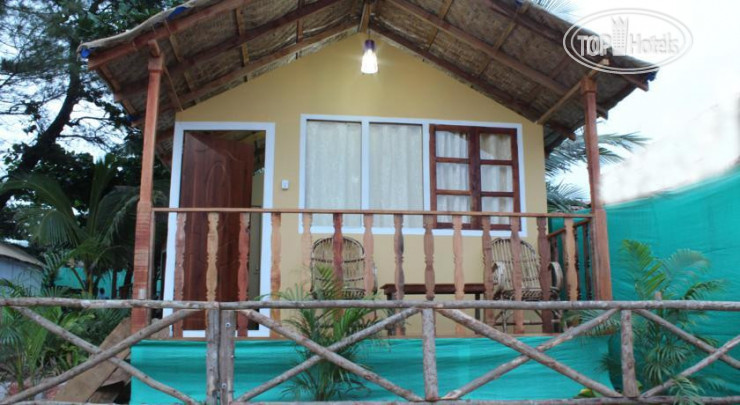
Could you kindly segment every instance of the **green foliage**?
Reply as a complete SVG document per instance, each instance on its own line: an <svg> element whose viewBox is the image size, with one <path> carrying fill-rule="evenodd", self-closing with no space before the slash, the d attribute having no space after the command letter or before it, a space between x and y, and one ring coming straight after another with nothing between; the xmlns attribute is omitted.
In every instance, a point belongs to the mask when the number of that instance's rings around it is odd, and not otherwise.
<svg viewBox="0 0 740 405"><path fill-rule="evenodd" d="M178 0L0 0L0 41L4 49L0 61L0 117L3 122L3 141L10 146L0 155L5 167L0 172L0 180L33 174L53 177L62 186L75 209L87 211L84 202L89 194L89 177L85 177L93 167L93 157L84 149L109 151L115 155L119 168L114 184L132 186L138 185L141 144L140 131L129 126L130 117L113 99L108 88L77 54L77 48L84 41L110 36L131 28L159 11L177 4ZM33 195L22 189L7 189L0 194L0 236L25 240L25 235L14 227L14 207L37 203ZM155 178L159 178L166 171L156 162Z"/></svg>
<svg viewBox="0 0 740 405"><path fill-rule="evenodd" d="M548 199L548 211L553 212L571 212L586 208L588 203L583 193L578 186L557 180L587 162L585 139L582 133L576 135L576 139L572 141L567 140L557 147L548 155L545 163L547 195ZM637 148L646 144L649 139L634 133L626 134L606 134L599 136L600 164L605 165L618 163L624 160L624 153L632 152Z"/></svg>
<svg viewBox="0 0 740 405"><path fill-rule="evenodd" d="M725 281L704 279L710 268L710 262L701 252L685 249L678 250L666 258L656 257L648 245L636 241L626 240L621 244L626 268L632 278L638 300L651 300L659 296L666 300L696 300L707 299L724 288ZM649 389L666 381L697 362L706 354L657 324L638 316L633 318L634 349L638 382L644 389ZM680 397L679 403L698 403L696 399L709 389L721 389L721 380L705 374L676 379L677 383L669 390L670 394ZM613 317L591 334L612 333L609 352L602 361L603 367L613 376L621 376L621 366L619 344L619 317ZM698 321L707 315L701 311L684 311L672 309L660 309L654 311L656 315L711 344L717 344L711 338L698 335L694 329ZM602 311L585 311L580 315L587 320L599 315ZM621 388L621 378L614 378L614 385Z"/></svg>
<svg viewBox="0 0 740 405"><path fill-rule="evenodd" d="M0 379L9 378L16 383L21 390L47 377L61 373L83 362L89 356L86 352L58 337L9 307L5 306L0 309ZM86 310L55 307L34 307L33 310L45 318L95 345L99 345L104 339L128 314L129 310ZM64 288L43 288L37 292L7 280L0 280L0 297L72 297ZM93 298L83 294L80 298Z"/></svg>
<svg viewBox="0 0 740 405"><path fill-rule="evenodd" d="M373 310L364 308L351 308L307 309L296 309L294 316L284 321L301 334L324 347L329 346L377 322ZM365 388L363 379L356 375L339 367L333 363L324 360L292 379L284 392L292 396L294 400L308 399L318 401L335 400L349 395ZM297 286L292 289L278 294L280 299L294 301L337 300L343 299L343 293L333 274L332 267L321 267L317 269L325 281L315 287L313 292L306 292L302 286ZM341 356L360 365L363 352L360 345L352 344L336 352ZM302 362L314 356L312 351L301 348L299 352ZM376 297L368 297L365 299L373 299Z"/></svg>
<svg viewBox="0 0 740 405"><path fill-rule="evenodd" d="M61 184L55 178L39 175L27 175L9 180L0 188L0 192L7 190L22 190L33 195L36 203L16 209L15 219L27 237L36 245L53 252L45 257L48 265L56 266L72 260L81 264L85 272L87 285L81 285L82 289L92 294L98 277L110 268L127 268L131 259L130 236L133 232L135 206L138 200L138 188L127 186L111 186L118 170L114 158L109 155L103 160L95 163L88 175L90 194L83 204L77 204L70 199ZM163 193L156 193L155 197L162 201ZM81 206L87 207L86 211L79 210Z"/></svg>

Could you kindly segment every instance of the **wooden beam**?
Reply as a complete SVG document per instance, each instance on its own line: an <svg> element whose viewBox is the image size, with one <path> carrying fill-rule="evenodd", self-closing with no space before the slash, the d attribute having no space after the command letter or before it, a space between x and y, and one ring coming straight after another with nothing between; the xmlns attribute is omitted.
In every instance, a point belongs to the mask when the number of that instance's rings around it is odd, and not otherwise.
<svg viewBox="0 0 740 405"><path fill-rule="evenodd" d="M450 9L453 3L453 0L445 0L440 9L438 13L440 19L444 20ZM427 39L424 49L429 50L436 39L439 33L439 29L435 28L432 32Z"/></svg>
<svg viewBox="0 0 740 405"><path fill-rule="evenodd" d="M132 297L138 299L150 299L151 287L149 283L149 275L151 264L151 246L153 217L152 210L153 172L155 152L160 90L162 73L164 68L164 58L162 54L150 57L148 66L149 76L145 125L143 133L143 144L141 176L135 233L133 288ZM151 313L147 308L134 308L132 312L131 332L135 332L147 326L149 322ZM157 46L151 45L152 52L156 52Z"/></svg>
<svg viewBox="0 0 740 405"><path fill-rule="evenodd" d="M111 61L135 52L151 41L161 39L180 32L210 18L243 6L249 3L251 0L224 0L185 17L169 21L165 24L144 32L130 41L126 42L104 51L90 57L88 63L88 68L92 70L104 65Z"/></svg>
<svg viewBox="0 0 740 405"><path fill-rule="evenodd" d="M356 22L350 21L310 37L306 37L299 43L285 47L271 54L250 62L246 67L237 69L226 74L212 81L195 91L181 97L182 103L187 103L204 96L220 87L240 78L248 76L251 73L279 59L301 51L312 45L356 27Z"/></svg>
<svg viewBox="0 0 740 405"><path fill-rule="evenodd" d="M183 60L182 54L180 50L179 43L175 36L172 35L168 37L168 39L171 47L173 51L173 54L178 63ZM193 81L189 73L185 73L184 78L186 83L189 91L193 91Z"/></svg>
<svg viewBox="0 0 740 405"><path fill-rule="evenodd" d="M495 49L488 43L449 23L435 15L405 0L386 0L393 4L419 18L426 21L431 24L436 28L445 32L472 47L480 50L499 63L512 69L518 73L548 88L559 95L565 94L568 89L564 86L543 73L531 67L512 57L502 53Z"/></svg>
<svg viewBox="0 0 740 405"><path fill-rule="evenodd" d="M515 99L507 93L493 86L482 81L473 75L463 70L454 64L423 49L407 39L376 23L371 23L371 29L381 35L415 53L424 59L433 63L443 69L448 71L462 80L469 83L480 91L495 99L499 102L507 105L507 107L528 119L534 122L539 116L539 114L520 101Z"/></svg>
<svg viewBox="0 0 740 405"><path fill-rule="evenodd" d="M530 2L522 2L518 4L516 13L507 26L504 31L497 39L493 46L493 48L497 53L508 38L511 33L516 27L518 23L519 16L525 13L530 6ZM491 57L482 69L478 72L478 76L482 75L487 69L494 60Z"/></svg>
<svg viewBox="0 0 740 405"><path fill-rule="evenodd" d="M574 95L578 93L581 87L582 81L579 81L549 109L535 122L541 125L545 122L556 112L566 104ZM590 70L584 77L584 79L590 79L594 77L598 72L597 70Z"/></svg>
<svg viewBox="0 0 740 405"><path fill-rule="evenodd" d="M363 33L367 33L368 31L370 21L372 13L376 3L375 0L364 0L363 9L358 30L358 32Z"/></svg>
<svg viewBox="0 0 740 405"><path fill-rule="evenodd" d="M182 61L177 63L173 66L167 67L173 76L178 76L191 69L201 65L221 55L226 52L239 48L244 44L259 37L273 32L285 26L294 24L301 19L308 17L329 7L337 3L342 0L321 0L299 9L297 9L269 22L244 32L244 33L226 40L218 44L186 57ZM128 98L143 91L145 87L143 82L137 82L124 87L128 89L120 96L124 98Z"/></svg>
<svg viewBox="0 0 740 405"><path fill-rule="evenodd" d="M545 39L550 42L560 47L563 43L563 33L557 30L548 27L538 22L528 18L524 18L519 21L519 25L527 29L535 35ZM487 0L491 10L507 18L512 18L516 13L516 9L510 7L496 0ZM648 91L650 85L637 79L634 75L614 73L616 75L620 76L621 78L644 91Z"/></svg>
<svg viewBox="0 0 740 405"><path fill-rule="evenodd" d="M245 18L243 10L244 9L238 8L234 11L235 15L235 19L237 27L237 35L240 37L246 34ZM249 55L247 43L243 43L240 48L241 55L242 59L242 66L246 66L249 61Z"/></svg>
<svg viewBox="0 0 740 405"><path fill-rule="evenodd" d="M600 166L597 127L596 94L597 88L593 78L587 78L582 81L582 91L585 115L584 135L586 146L592 213L593 217L592 224L592 236L594 253L593 268L595 291L595 300L612 300L610 263L606 214L600 194Z"/></svg>
<svg viewBox="0 0 740 405"><path fill-rule="evenodd" d="M303 19L299 18L296 23L296 42L300 42L302 40L304 28L303 27ZM296 10L299 10L304 7L304 0L298 0Z"/></svg>

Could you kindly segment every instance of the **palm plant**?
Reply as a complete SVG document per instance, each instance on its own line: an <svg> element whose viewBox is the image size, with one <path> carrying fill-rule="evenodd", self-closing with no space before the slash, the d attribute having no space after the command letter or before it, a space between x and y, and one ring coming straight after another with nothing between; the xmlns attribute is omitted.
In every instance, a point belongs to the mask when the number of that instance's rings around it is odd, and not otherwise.
<svg viewBox="0 0 740 405"><path fill-rule="evenodd" d="M700 300L722 290L725 283L721 280L706 280L702 278L710 269L710 261L700 252L687 249L678 250L666 258L656 257L648 245L637 241L625 240L622 245L625 266L634 283L635 293L638 300L652 300L657 296L669 300ZM634 350L638 383L646 390L658 385L699 361L704 353L657 324L636 316L633 321ZM671 394L681 398L679 403L698 403L696 398L709 389L721 389L721 381L705 374L678 379L676 384L671 388ZM613 317L597 329L592 334L611 334L609 352L602 361L603 367L613 376L621 376L621 367L618 332L620 319ZM673 309L659 309L654 313L669 322L711 344L716 344L710 337L697 335L694 329L698 320L707 317L703 311L684 311ZM583 311L581 318L592 319L602 311ZM614 378L614 385L621 388L621 378Z"/></svg>
<svg viewBox="0 0 740 405"><path fill-rule="evenodd" d="M111 183L115 176L117 168L111 155L107 155L104 160L95 163L91 177L90 192L85 211L77 209L78 204L73 203L67 196L64 189L56 179L40 175L29 175L9 180L0 189L4 191L13 190L26 190L33 193L39 203L18 208L16 220L34 243L56 253L51 259L57 264L71 261L81 264L85 278L75 273L82 289L92 294L96 285L96 279L103 272L115 266L121 267L130 260L130 251L124 242L120 230L133 220L132 213L138 200L138 188L129 186L112 187Z"/></svg>
<svg viewBox="0 0 740 405"><path fill-rule="evenodd" d="M23 390L28 382L32 384L45 377L57 374L78 364L86 358L85 353L80 349L57 337L24 316L5 306L0 309L0 371L16 383L19 389ZM35 311L45 318L73 333L84 336L86 329L86 321L93 319L94 315L86 311L65 311L59 307L36 307ZM36 295L34 291L7 280L0 280L0 296L13 297L26 297ZM62 288L43 288L37 295L44 297L63 297L66 293Z"/></svg>
<svg viewBox="0 0 740 405"><path fill-rule="evenodd" d="M364 308L330 308L324 309L303 308L295 310L295 315L284 322L289 325L302 335L325 347L329 346L377 322L372 309ZM284 393L292 395L295 400L299 400L304 396L316 401L326 401L344 397L348 394L365 388L363 378L323 359L311 368L292 379ZM279 298L292 301L333 300L344 299L343 291L333 274L333 268L326 266L320 266L316 269L320 274L321 283L314 285L313 291L308 292L301 286L297 286L290 290L278 294ZM362 346L356 343L347 346L336 353L353 362L358 363L362 354ZM309 360L315 354L302 347L299 351L301 361ZM371 296L365 299L376 298Z"/></svg>
<svg viewBox="0 0 740 405"><path fill-rule="evenodd" d="M578 133L574 141L565 142L556 148L548 155L545 165L547 198L549 211L571 212L588 207L588 203L584 196L582 190L577 186L557 180L570 172L575 168L587 162L586 145L583 133ZM631 152L647 143L648 139L635 133L625 134L606 134L599 136L599 144L600 164L605 165L618 163L624 160L623 152Z"/></svg>

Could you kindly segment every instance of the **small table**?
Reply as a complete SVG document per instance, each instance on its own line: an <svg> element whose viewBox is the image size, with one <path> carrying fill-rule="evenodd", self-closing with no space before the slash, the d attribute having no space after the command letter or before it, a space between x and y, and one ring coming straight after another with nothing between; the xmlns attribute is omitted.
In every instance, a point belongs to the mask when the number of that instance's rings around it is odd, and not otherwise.
<svg viewBox="0 0 740 405"><path fill-rule="evenodd" d="M485 288L483 283L466 283L463 290L465 294L472 294L475 296L475 300L480 300L480 298L485 292ZM403 287L403 291L405 295L426 295L426 288L425 284L405 284ZM434 294L455 294L455 285L451 283L447 283L445 284L435 284L434 289ZM396 290L395 284L388 283L380 287L388 300L392 300ZM480 319L480 308L475 308L475 315L476 319Z"/></svg>

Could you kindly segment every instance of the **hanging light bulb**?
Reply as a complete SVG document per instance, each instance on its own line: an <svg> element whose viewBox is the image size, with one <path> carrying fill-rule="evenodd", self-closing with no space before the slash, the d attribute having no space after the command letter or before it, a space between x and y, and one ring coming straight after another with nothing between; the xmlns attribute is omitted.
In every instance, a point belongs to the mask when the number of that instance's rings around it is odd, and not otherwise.
<svg viewBox="0 0 740 405"><path fill-rule="evenodd" d="M377 57L375 51L376 48L374 40L369 39L364 42L364 50L361 67L361 72L365 74L374 74L378 72L378 68Z"/></svg>

